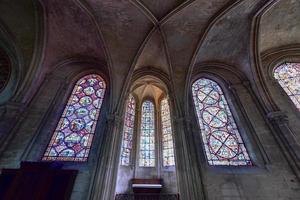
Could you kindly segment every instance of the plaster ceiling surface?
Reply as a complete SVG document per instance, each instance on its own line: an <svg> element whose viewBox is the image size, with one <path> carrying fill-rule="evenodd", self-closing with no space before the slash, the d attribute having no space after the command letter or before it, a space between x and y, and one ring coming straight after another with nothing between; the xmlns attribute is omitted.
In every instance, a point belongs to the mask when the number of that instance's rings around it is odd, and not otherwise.
<svg viewBox="0 0 300 200"><path fill-rule="evenodd" d="M111 76L113 83L113 87L118 88L113 90L113 96L119 96L125 81L130 70L134 65L137 58L136 57L139 51L142 47L145 39L147 35L153 27L152 23L131 1L125 0L108 0L104 1L94 0L86 0L101 28L109 56L110 56L108 62L112 72Z"/></svg>
<svg viewBox="0 0 300 200"><path fill-rule="evenodd" d="M154 67L161 70L166 73L166 74L171 75L166 51L165 52L164 42L160 31L158 29L153 32L153 33L143 49L140 56L139 57L135 66L135 70L143 67L148 66Z"/></svg>
<svg viewBox="0 0 300 200"><path fill-rule="evenodd" d="M278 47L285 46L293 44L300 44L300 0L280 0L263 15L261 20L260 29L260 36L259 41L260 53L270 49Z"/></svg>
<svg viewBox="0 0 300 200"><path fill-rule="evenodd" d="M79 57L94 57L100 60L106 60L102 42L99 36L96 24L92 20L82 8L72 0L42 0L44 6L46 11L46 30L45 57L43 64L45 68L54 67L57 63L70 58L78 56Z"/></svg>
<svg viewBox="0 0 300 200"><path fill-rule="evenodd" d="M251 62L249 58L251 49L250 44L251 20L253 13L259 8L261 8L264 2L260 0L245 0L230 10L218 20L210 30L204 40L198 53L197 52L196 64L206 62L218 62L228 64L233 66L242 71L250 78L251 72L250 64Z"/></svg>
<svg viewBox="0 0 300 200"><path fill-rule="evenodd" d="M179 98L183 97L184 88L188 73L192 68L194 64L212 61L217 61L236 66L245 73L249 75L250 63L250 38L252 18L257 10L270 1L266 0L165 0L158 1L147 0L38 0L44 5L45 27L45 38L43 67L47 69L61 61L71 57L91 57L101 60L105 60L110 70L113 89L112 97L117 102L122 91L127 88L126 81L131 79L134 70L147 66L158 68L167 74L172 83L176 86L175 91ZM262 50L278 45L299 42L299 4L299 0L281 0L262 18L260 45ZM31 24L24 22L20 19L17 23ZM27 37L26 41L31 41Z"/></svg>
<svg viewBox="0 0 300 200"><path fill-rule="evenodd" d="M156 18L158 20L162 19L165 16L172 11L185 2L188 2L184 0L165 0L161 1L157 0L140 0L140 2L142 2L144 6L148 8L153 14Z"/></svg>
<svg viewBox="0 0 300 200"><path fill-rule="evenodd" d="M17 47L21 50L22 54L25 64L25 71L28 69L32 58L35 41L37 27L36 23L35 14L36 10L33 1L6 0L0 0L0 25L3 23L5 27L3 27L5 32L7 32L12 35L13 40L16 42Z"/></svg>
<svg viewBox="0 0 300 200"><path fill-rule="evenodd" d="M160 80L155 77L151 76L144 76L137 80L133 83L131 88L131 92L137 96L139 100L139 102L141 102L145 99L153 99L157 103L162 95L165 94L166 89L164 83Z"/></svg>
<svg viewBox="0 0 300 200"><path fill-rule="evenodd" d="M111 70L111 78L113 82L113 96L120 96L126 80L130 79L133 70L146 66L156 67L169 75L171 80L176 84L176 92L179 97L183 96L187 72L192 64L192 57L198 52L197 62L217 58L221 61L228 62L233 61L239 65L243 65L250 62L246 59L248 55L250 27L250 13L265 2L264 0L243 0L222 17L212 28L208 35L204 34L208 27L217 16L221 15L223 10L240 1L234 0L214 0L210 1L204 0L184 1L168 0L164 1L132 0L107 0L103 1L95 0L68 0L64 1L52 0L44 0L47 5L47 9L49 28L49 49L48 54L56 54L48 57L54 57L58 60L69 55L87 55L99 58L104 57L102 45L104 45L107 55L106 60ZM196 52L199 43L203 36L205 44ZM98 34L93 20L99 26ZM78 7L78 3L86 8L84 10ZM86 12L93 16L92 20L87 16ZM152 20L154 15L157 20Z"/></svg>
<svg viewBox="0 0 300 200"><path fill-rule="evenodd" d="M192 60L194 54L197 48L199 42L208 25L218 12L233 1L225 0L216 0L210 1L202 0L198 0L193 2L170 18L168 21L163 24L162 29L164 31L170 59L170 61L173 73L171 78L176 86L175 90L176 90L177 99L183 101L185 86L186 76Z"/></svg>

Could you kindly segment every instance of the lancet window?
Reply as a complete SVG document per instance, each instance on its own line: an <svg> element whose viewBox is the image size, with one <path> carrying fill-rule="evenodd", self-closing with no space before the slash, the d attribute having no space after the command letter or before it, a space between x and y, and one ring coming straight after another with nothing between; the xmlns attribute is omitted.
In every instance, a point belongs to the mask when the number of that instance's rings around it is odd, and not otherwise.
<svg viewBox="0 0 300 200"><path fill-rule="evenodd" d="M61 117L42 159L48 161L87 161L91 146L92 141L104 96L106 87L104 80L98 74L89 74L78 80L74 88Z"/></svg>
<svg viewBox="0 0 300 200"><path fill-rule="evenodd" d="M215 81L205 78L199 78L192 86L192 92L198 120L201 130L204 147L209 165L231 165L235 166L246 165L252 165L250 158L231 112L229 106L221 88Z"/></svg>
<svg viewBox="0 0 300 200"><path fill-rule="evenodd" d="M275 68L274 73L274 77L278 82L295 105L298 110L300 111L300 63L285 63Z"/></svg>
<svg viewBox="0 0 300 200"><path fill-rule="evenodd" d="M154 103L153 105L152 101L147 100L143 102L142 107L141 119L140 140L139 161L139 166L142 167L154 167L155 165L155 112Z"/></svg>
<svg viewBox="0 0 300 200"><path fill-rule="evenodd" d="M135 113L136 103L134 97L130 94L129 99L128 97L127 104L125 114L125 118L124 122L123 133L122 147L121 156L121 165L125 165L126 166L130 165L130 161L132 148L133 135L134 131L135 117Z"/></svg>
<svg viewBox="0 0 300 200"><path fill-rule="evenodd" d="M164 167L173 166L175 165L174 153L173 136L171 123L170 114L170 110L168 100L169 99L165 98L161 101L161 114L162 130L162 134L163 160L163 165Z"/></svg>

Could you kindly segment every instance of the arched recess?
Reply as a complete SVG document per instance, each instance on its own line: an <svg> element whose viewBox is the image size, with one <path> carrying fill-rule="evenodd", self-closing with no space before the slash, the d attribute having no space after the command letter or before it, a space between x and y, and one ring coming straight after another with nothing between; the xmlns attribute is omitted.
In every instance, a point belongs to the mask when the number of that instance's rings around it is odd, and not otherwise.
<svg viewBox="0 0 300 200"><path fill-rule="evenodd" d="M299 111L295 105L291 100L287 94L277 81L274 76L274 70L279 66L285 63L300 63L300 44L271 49L265 52L261 56L261 63L259 71L261 78L257 84L262 97L262 101L266 108L268 116L271 120L280 119L278 118L284 119L285 123L289 130L290 131L284 131L289 142L288 141L291 150L296 152L300 152L300 148L299 144L300 140L300 127L299 123L300 115ZM292 132L292 137L288 136L287 132ZM296 157L300 160L299 156ZM295 154L298 155L298 153Z"/></svg>
<svg viewBox="0 0 300 200"><path fill-rule="evenodd" d="M105 81L107 90L103 101L97 125L95 130L91 148L89 155L88 162L77 163L71 162L65 162L64 166L68 168L78 169L80 172L75 181L74 191L79 191L79 193L72 193L76 198L83 199L92 194L89 191L89 187L92 187L94 179L97 173L98 164L104 159L104 150L107 136L107 116L111 109L110 82L110 77L107 68L103 63L99 62L95 59L85 58L75 58L73 59L65 60L57 64L52 71L47 74L41 85L32 100L21 124L15 127L12 133L12 137L9 144L6 149L0 162L1 166L11 166L18 165L21 160L32 161L40 161L54 132L56 127L75 84L79 79L88 74L98 74ZM16 144L19 147L17 151L15 150ZM13 150L15 155L10 155Z"/></svg>
<svg viewBox="0 0 300 200"><path fill-rule="evenodd" d="M288 162L298 179L300 179L300 165L299 128L298 124L299 118L299 114L289 100L286 95L280 87L273 87L279 84L275 83L272 75L274 67L285 62L298 62L299 54L299 35L297 31L298 26L296 25L299 21L299 12L293 12L293 10L298 8L299 2L295 1L270 1L255 14L252 20L252 29L251 33L252 49L251 53L253 60L252 68L253 78L252 84L257 95L257 100L261 107L261 112L268 123L276 141L283 150L284 157ZM291 24L296 27L291 31ZM279 39L279 42L273 42Z"/></svg>
<svg viewBox="0 0 300 200"><path fill-rule="evenodd" d="M12 34L8 32L8 30L4 25L0 23L0 44L1 64L3 68L6 63L9 69L9 75L7 75L7 80L5 83L5 87L3 87L0 91L0 105L3 104L11 99L15 94L19 86L19 84L23 75L23 71L24 63L22 55L20 50L15 43L15 42L12 37Z"/></svg>
<svg viewBox="0 0 300 200"><path fill-rule="evenodd" d="M36 160L40 160L54 131L74 87L78 80L87 75L92 74L98 75L102 78L106 85L106 90L97 124L97 128L106 121L106 116L110 109L111 104L110 91L110 81L108 71L103 63L98 63L95 59L85 58L73 58L61 62L54 67L54 71L48 72L39 90L36 94L32 103L36 106L40 106L43 109L48 108L47 109L43 116L37 131L35 137L31 142L31 144L23 155L23 159ZM95 147L96 145L92 144L91 152L89 158L92 157L96 158ZM93 144L96 140L99 131L96 127L95 133L95 137L93 140ZM49 100L49 106L44 105L42 104ZM37 99L43 99L44 102L39 103ZM47 97L42 95L47 93Z"/></svg>
<svg viewBox="0 0 300 200"><path fill-rule="evenodd" d="M4 144L8 137L11 130L14 126L14 124L19 116L18 114L22 108L21 102L15 102L14 98L20 86L24 72L24 62L22 54L13 37L13 35L4 24L0 22L0 52L1 56L0 61L1 74L4 75L4 83L0 91L0 131L1 129L0 138L0 143ZM0 154L3 149L5 145L0 146Z"/></svg>
<svg viewBox="0 0 300 200"><path fill-rule="evenodd" d="M138 69L134 74L130 86L127 97L131 95L135 100L136 105L134 123L134 129L132 139L132 147L130 155L129 164L123 164L123 162L119 161L118 175L116 185L116 194L125 193L132 193L131 186L131 179L135 178L144 179L148 179L159 178L163 179L163 186L162 193L178 193L177 184L176 163L168 162L171 164L164 164L163 151L166 140L163 140L163 128L162 115L161 105L163 100L167 99L170 112L169 121L171 124L172 138L167 142L172 142L174 148L175 137L173 125L174 107L174 103L172 98L172 94L170 94L169 84L170 82L164 73L156 69L149 67ZM154 124L154 131L153 129L154 137L152 139L154 147L151 151L154 152L154 157L149 165L141 159L142 149L147 147L148 144L143 144L143 134L149 130L143 130L142 126L143 122L150 120L151 121L152 116L150 116L152 111L154 111L154 116L153 120ZM145 108L145 103L148 103L153 105L153 109L151 109L150 115L142 116ZM123 130L120 136L123 140L120 145L122 152L125 134ZM125 103L124 115L126 118L127 112L126 105ZM128 123L124 117L124 124ZM176 161L175 154L173 156ZM121 156L123 155L121 151Z"/></svg>
<svg viewBox="0 0 300 200"><path fill-rule="evenodd" d="M196 65L195 70L192 75L192 80L190 84L189 96L189 102L187 103L187 107L185 111L194 111L189 114L192 124L199 124L194 104L192 92L192 84L201 78L209 79L218 84L221 89L222 90L237 126L251 159L252 165L249 166L245 165L250 171L257 170L264 167L265 164L269 162L268 158L262 145L255 127L256 120L254 116L248 112L252 109L258 109L255 101L255 97L248 81L242 72L231 66L225 64L212 62L210 63L200 63ZM219 168L223 171L229 171L233 169L232 167L223 165L219 166L209 166L205 153L203 140L200 127L198 125L193 127L194 140L194 144L198 153L198 157L202 163L206 163L206 167L209 169ZM235 168L236 172L239 172L239 168Z"/></svg>

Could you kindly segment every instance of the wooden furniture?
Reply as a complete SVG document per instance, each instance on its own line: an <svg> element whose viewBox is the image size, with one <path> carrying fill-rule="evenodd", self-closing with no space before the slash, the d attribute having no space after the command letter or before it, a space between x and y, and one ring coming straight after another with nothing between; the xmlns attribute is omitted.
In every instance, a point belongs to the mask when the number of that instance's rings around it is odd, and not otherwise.
<svg viewBox="0 0 300 200"><path fill-rule="evenodd" d="M2 169L0 177L0 200L18 200L22 199L39 200L65 200L69 199L72 191L74 182L77 174L77 170L65 170L61 169L63 164L53 162L49 163L43 162L21 162L21 169Z"/></svg>
<svg viewBox="0 0 300 200"><path fill-rule="evenodd" d="M151 193L160 193L160 192L162 188L162 179L132 179L132 188L134 193L146 193L144 194Z"/></svg>

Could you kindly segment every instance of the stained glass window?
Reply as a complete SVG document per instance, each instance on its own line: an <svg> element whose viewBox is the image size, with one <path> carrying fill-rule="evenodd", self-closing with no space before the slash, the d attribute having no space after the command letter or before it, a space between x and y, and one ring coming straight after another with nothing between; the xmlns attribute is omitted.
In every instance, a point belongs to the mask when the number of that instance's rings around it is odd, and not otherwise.
<svg viewBox="0 0 300 200"><path fill-rule="evenodd" d="M235 122L222 90L217 83L209 79L201 78L196 81L192 86L192 92L197 115L201 130L203 141L208 162L211 165L233 165L237 166L242 165L252 165L252 163L246 149Z"/></svg>
<svg viewBox="0 0 300 200"><path fill-rule="evenodd" d="M142 107L141 131L140 138L140 147L139 162L139 166L144 167L154 167L155 165L155 122L154 105L151 101L147 100L143 102Z"/></svg>
<svg viewBox="0 0 300 200"><path fill-rule="evenodd" d="M130 163L130 156L132 148L133 133L134 129L135 115L135 107L136 105L134 97L131 95L130 95L127 101L127 105L125 115L124 125L123 132L122 150L121 153L121 165L123 165L128 166Z"/></svg>
<svg viewBox="0 0 300 200"><path fill-rule="evenodd" d="M69 99L54 133L44 155L43 160L52 161L87 161L92 141L104 95L106 86L104 80L98 75L92 74L82 77L76 84Z"/></svg>
<svg viewBox="0 0 300 200"><path fill-rule="evenodd" d="M171 123L170 114L170 110L168 100L169 99L165 98L161 101L161 111L162 131L162 136L163 156L163 166L165 167L170 166L174 166L175 164L174 155L174 151L173 140Z"/></svg>
<svg viewBox="0 0 300 200"><path fill-rule="evenodd" d="M293 102L299 111L300 111L300 63L286 63L277 67L274 71L274 76L284 90Z"/></svg>

